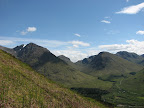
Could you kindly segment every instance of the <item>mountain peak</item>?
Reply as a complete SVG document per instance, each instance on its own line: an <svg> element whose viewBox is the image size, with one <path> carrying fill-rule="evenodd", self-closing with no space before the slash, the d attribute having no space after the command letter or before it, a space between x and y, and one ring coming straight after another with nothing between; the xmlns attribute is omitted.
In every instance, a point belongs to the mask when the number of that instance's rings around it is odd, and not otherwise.
<svg viewBox="0 0 144 108"><path fill-rule="evenodd" d="M134 63L138 63L137 64L141 63L142 60L144 60L144 58L141 56L135 53L131 53L126 51L119 51L121 52L117 52L116 55L122 57L122 58Z"/></svg>
<svg viewBox="0 0 144 108"><path fill-rule="evenodd" d="M57 57L65 61L71 61L70 58L67 57L63 55L61 55Z"/></svg>

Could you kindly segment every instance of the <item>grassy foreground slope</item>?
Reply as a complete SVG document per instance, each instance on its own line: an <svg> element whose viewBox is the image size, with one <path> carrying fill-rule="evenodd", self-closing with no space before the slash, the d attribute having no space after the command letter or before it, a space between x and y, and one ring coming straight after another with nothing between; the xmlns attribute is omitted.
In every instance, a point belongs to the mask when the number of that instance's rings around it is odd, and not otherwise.
<svg viewBox="0 0 144 108"><path fill-rule="evenodd" d="M23 107L28 108L29 107L42 108L68 108L66 107L75 108L99 108L98 105L101 107L105 107L97 102L93 102L82 97L66 88L61 87L61 86L54 83L43 76L32 70L29 66L25 64L8 54L0 50L0 107L8 108L6 107L19 108Z"/></svg>

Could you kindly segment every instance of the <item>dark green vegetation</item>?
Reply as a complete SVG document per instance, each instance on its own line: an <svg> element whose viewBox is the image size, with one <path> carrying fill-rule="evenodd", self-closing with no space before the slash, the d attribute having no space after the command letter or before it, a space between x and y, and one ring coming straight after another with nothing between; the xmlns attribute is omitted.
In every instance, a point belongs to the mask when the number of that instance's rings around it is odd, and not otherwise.
<svg viewBox="0 0 144 108"><path fill-rule="evenodd" d="M71 90L73 90L81 94L82 95L84 95L86 97L90 97L94 99L100 100L101 102L101 96L109 93L108 91L95 88L71 88Z"/></svg>
<svg viewBox="0 0 144 108"><path fill-rule="evenodd" d="M0 50L0 108L31 108L29 107L36 108L94 108L105 107L101 104L91 99L87 99L82 97L66 88L64 88L59 85L58 85L44 77L44 76L39 74L32 69L26 64L25 64L18 60L14 57Z"/></svg>
<svg viewBox="0 0 144 108"><path fill-rule="evenodd" d="M124 106L131 106L140 107L144 107L144 70L140 70L142 71L136 73L135 75L131 75L127 78L123 78L118 81L114 85L109 91L110 91L110 93L104 96L103 95L103 99L110 103L117 104L115 105L120 104Z"/></svg>
<svg viewBox="0 0 144 108"><path fill-rule="evenodd" d="M15 57L28 64L35 70L39 73L52 80L64 85L64 86L68 87L86 97L89 97L95 99L104 103L107 103L112 104L117 106L118 105L122 107L126 107L131 106L139 107L144 106L143 102L144 97L143 93L144 87L143 78L144 80L143 69L143 63L144 59L143 56L140 56L134 53L124 52L126 51L120 52L116 53L118 54L113 54L106 52L102 52L97 55L92 56L88 58L86 58L76 63L71 62L70 59L62 55L58 57L54 55L48 50L47 49L32 43L31 43L25 46L23 45L18 46L13 49L9 49L2 47L3 49L4 50L14 55ZM13 52L15 53L11 53L11 51Z"/></svg>

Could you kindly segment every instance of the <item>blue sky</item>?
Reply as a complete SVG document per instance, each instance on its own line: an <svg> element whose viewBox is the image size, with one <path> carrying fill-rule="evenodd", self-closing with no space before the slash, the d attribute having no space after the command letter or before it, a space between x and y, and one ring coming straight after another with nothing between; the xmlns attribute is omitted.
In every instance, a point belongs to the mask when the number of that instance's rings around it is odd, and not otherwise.
<svg viewBox="0 0 144 108"><path fill-rule="evenodd" d="M64 55L70 58L74 62L82 59L89 56L97 54L102 51L108 51L112 53L115 53L119 51L125 51L134 52L138 54L144 54L144 1L142 0L0 0L0 45L12 48L18 45L22 44L26 44L32 42L47 48L56 55Z"/></svg>

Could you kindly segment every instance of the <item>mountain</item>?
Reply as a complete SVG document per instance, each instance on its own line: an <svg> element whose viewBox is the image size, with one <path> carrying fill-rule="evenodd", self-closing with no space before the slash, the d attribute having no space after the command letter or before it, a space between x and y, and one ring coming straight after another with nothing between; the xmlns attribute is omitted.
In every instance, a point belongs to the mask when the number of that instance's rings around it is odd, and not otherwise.
<svg viewBox="0 0 144 108"><path fill-rule="evenodd" d="M85 73L89 74L93 76L99 76L99 78L104 77L101 79L106 79L110 77L117 76L123 76L128 73L132 72L136 72L142 69L142 66L136 64L122 58L114 54L113 54L106 52L102 52L97 55L90 57L87 59L85 59L76 63L78 65L81 67L81 71Z"/></svg>
<svg viewBox="0 0 144 108"><path fill-rule="evenodd" d="M64 61L69 65L74 68L74 69L79 70L79 66L78 66L74 63L67 57L63 55L61 55L57 57Z"/></svg>
<svg viewBox="0 0 144 108"><path fill-rule="evenodd" d="M91 76L79 71L73 67L68 64L68 62L62 60L54 55L48 50L47 49L37 45L33 43L30 43L25 46L23 45L18 46L13 49L16 53L17 54L17 58L24 62L28 64L35 70L46 77L52 80L62 84L68 87L87 87L89 88L94 87L104 89L110 88L112 85L113 84L109 82L105 82L100 80L96 77ZM70 62L67 57L67 59L66 60Z"/></svg>
<svg viewBox="0 0 144 108"><path fill-rule="evenodd" d="M134 63L141 64L142 64L142 61L144 61L144 57L141 56L134 53L130 53L125 51L119 51L121 52L117 52L116 55L121 56L119 57L123 57L122 58Z"/></svg>
<svg viewBox="0 0 144 108"><path fill-rule="evenodd" d="M0 46L0 49L4 51L13 55L14 56L16 56L16 53L13 49L4 47L2 46Z"/></svg>
<svg viewBox="0 0 144 108"><path fill-rule="evenodd" d="M63 55L61 55L57 57L64 61L68 63L72 61L67 57Z"/></svg>
<svg viewBox="0 0 144 108"><path fill-rule="evenodd" d="M68 89L56 84L50 80L49 80L42 75L41 75L36 72L30 67L27 64L23 63L14 57L7 53L1 50L0 51L0 107L3 108L23 108L21 107L28 108L105 108L105 106L91 99L84 98L74 92L73 92Z"/></svg>
<svg viewBox="0 0 144 108"><path fill-rule="evenodd" d="M69 65L75 67L75 64L67 57L63 55L61 55L57 57L64 61Z"/></svg>

